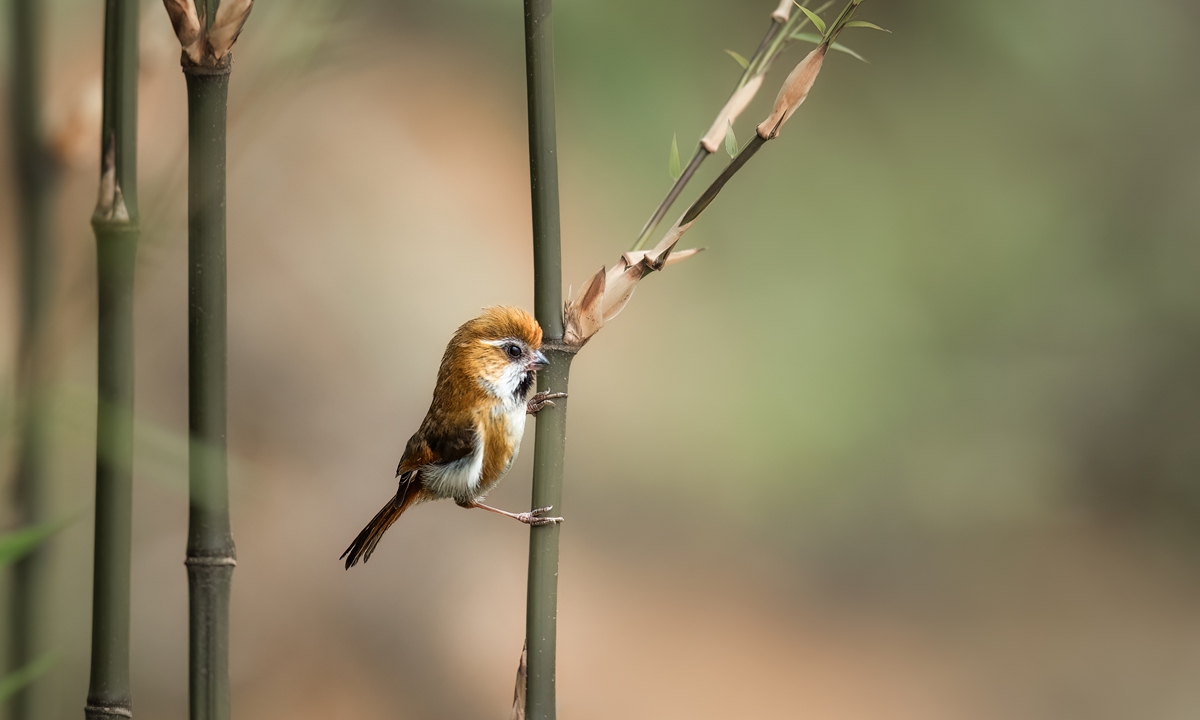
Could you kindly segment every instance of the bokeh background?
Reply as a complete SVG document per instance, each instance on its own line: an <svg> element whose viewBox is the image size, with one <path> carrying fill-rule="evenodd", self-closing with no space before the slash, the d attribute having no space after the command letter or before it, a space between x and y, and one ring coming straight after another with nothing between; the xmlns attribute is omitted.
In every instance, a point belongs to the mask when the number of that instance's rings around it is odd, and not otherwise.
<svg viewBox="0 0 1200 720"><path fill-rule="evenodd" d="M865 3L861 15L895 31L844 36L871 64L834 54L805 107L731 185L684 240L709 251L642 284L629 307L577 358L572 375L560 585L560 707L563 718L1175 719L1200 713L1200 273L1200 7L1190 0L894 1ZM229 154L230 429L234 532L240 557L233 588L233 715L244 718L507 718L522 635L527 533L513 523L446 504L421 506L390 531L371 563L346 573L336 557L393 490L393 465L426 409L441 348L455 327L487 304L532 305L521 6L517 0L294 0L257 6L234 53ZM626 249L668 184L667 153L674 132L686 157L741 71L723 51L753 52L774 0L558 0L556 28L565 279L575 286ZM144 227L137 286L137 442L133 583L133 691L136 716L169 720L186 717L186 360L185 95L176 46L160 4L144 5L140 170ZM64 658L36 690L44 718L78 718L87 692L95 399L94 252L89 223L98 172L93 128L65 178L59 203L52 494L55 513L81 517L54 541L46 642ZM102 3L48 0L46 59L50 121L61 125L98 92ZM0 178L0 367L11 398L17 316L11 173ZM492 497L502 508L528 507L529 451ZM746 139L802 48L791 49L736 129ZM2 464L11 475L10 424Z"/></svg>

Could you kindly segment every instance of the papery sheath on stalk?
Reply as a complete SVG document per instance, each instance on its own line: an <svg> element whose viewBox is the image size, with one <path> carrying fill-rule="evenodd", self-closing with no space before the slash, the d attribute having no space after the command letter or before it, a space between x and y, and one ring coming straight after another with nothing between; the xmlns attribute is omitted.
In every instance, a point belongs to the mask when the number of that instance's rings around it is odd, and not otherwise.
<svg viewBox="0 0 1200 720"><path fill-rule="evenodd" d="M822 43L808 54L792 71L785 81L775 101L772 112L756 129L759 136L765 139L772 139L777 136L780 128L805 101L822 67L828 48L827 43Z"/></svg>
<svg viewBox="0 0 1200 720"><path fill-rule="evenodd" d="M781 127L805 101L821 70L828 50L832 46L836 46L835 41L845 28L867 28L889 32L872 23L852 20L862 0L850 0L835 20L827 26L815 13L802 6L799 8L822 34L817 47L798 63L785 80L776 98L772 112L756 129L759 136L765 140L770 140L777 136ZM846 48L842 48L856 57L860 56Z"/></svg>
<svg viewBox="0 0 1200 720"><path fill-rule="evenodd" d="M579 349L610 320L616 317L630 300L638 282L647 275L684 260L702 251L702 247L674 252L674 247L685 228L679 232L667 235L653 250L630 251L624 254L611 269L602 268L585 283L576 297L566 303L564 310L564 344Z"/></svg>
<svg viewBox="0 0 1200 720"><path fill-rule="evenodd" d="M209 46L217 60L222 59L229 51L237 39L252 9L253 0L224 0L219 6L214 20L208 31Z"/></svg>
<svg viewBox="0 0 1200 720"><path fill-rule="evenodd" d="M193 0L164 0L164 4L173 26L175 33L183 51L192 62L197 64L201 63L203 51L202 47L203 33Z"/></svg>
<svg viewBox="0 0 1200 720"><path fill-rule="evenodd" d="M226 56L236 41L252 9L253 0L225 0L221 2L211 23L207 25L199 17L193 0L164 0L164 4L184 54L196 65L214 65Z"/></svg>
<svg viewBox="0 0 1200 720"><path fill-rule="evenodd" d="M764 81L764 74L754 76L733 94L719 113L711 126L700 142L708 153L716 153L726 135L727 127L736 121L740 115L754 98Z"/></svg>

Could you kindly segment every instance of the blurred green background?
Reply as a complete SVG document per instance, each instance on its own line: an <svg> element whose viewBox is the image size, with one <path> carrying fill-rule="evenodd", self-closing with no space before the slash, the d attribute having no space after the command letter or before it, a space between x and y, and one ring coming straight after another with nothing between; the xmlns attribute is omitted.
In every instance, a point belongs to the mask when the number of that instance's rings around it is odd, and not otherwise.
<svg viewBox="0 0 1200 720"><path fill-rule="evenodd" d="M560 604L560 709L569 718L1187 718L1200 711L1200 201L1200 6L1186 0L958 2L865 2L860 13L895 34L850 31L843 39L872 63L832 55L806 105L730 185L683 241L708 251L643 283L629 306L575 360L570 400ZM233 712L241 718L477 718L506 716L523 633L526 533L514 524L445 504L420 507L389 533L370 564L345 573L336 557L392 491L394 462L425 411L444 341L484 304L532 304L521 6L517 0L298 0L257 5L238 45L231 99L229 200L230 432L237 568L233 594ZM555 19L565 277L574 287L626 249L670 182L666 162L673 132L688 156L741 72L724 49L751 55L767 26L773 0L559 0ZM143 234L137 296L138 425L134 546L133 692L138 717L186 717L186 511L185 98L177 48L160 4L144 5L141 143ZM56 540L46 642L65 659L37 688L44 718L78 718L87 688L94 435L94 254L89 223L97 180L96 129L88 129L62 187L55 323L54 508L85 515ZM101 3L49 0L46 57L51 131L90 98L100 71ZM11 173L0 179L0 350L10 398L17 319ZM792 48L775 68L736 131L747 139L803 47ZM528 506L530 446L492 499L513 510ZM5 424L4 470L11 470L11 424ZM699 179L720 172L716 155Z"/></svg>

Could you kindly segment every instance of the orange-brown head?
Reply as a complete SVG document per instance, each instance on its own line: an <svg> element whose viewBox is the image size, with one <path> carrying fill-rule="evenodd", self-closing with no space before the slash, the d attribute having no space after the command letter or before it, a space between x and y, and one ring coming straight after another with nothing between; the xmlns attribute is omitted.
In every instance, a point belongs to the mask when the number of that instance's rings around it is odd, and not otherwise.
<svg viewBox="0 0 1200 720"><path fill-rule="evenodd" d="M541 352L542 331L534 317L520 308L503 306L486 308L480 316L465 323L456 331L446 349L439 372L437 394L443 393L465 400L482 390L485 396L506 403L523 403L534 382L534 373L548 362Z"/></svg>

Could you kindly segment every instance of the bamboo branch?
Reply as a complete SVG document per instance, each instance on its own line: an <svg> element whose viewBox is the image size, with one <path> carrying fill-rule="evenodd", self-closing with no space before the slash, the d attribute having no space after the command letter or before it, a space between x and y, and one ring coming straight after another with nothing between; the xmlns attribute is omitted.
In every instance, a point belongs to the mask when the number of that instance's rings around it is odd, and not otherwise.
<svg viewBox="0 0 1200 720"><path fill-rule="evenodd" d="M644 225L632 247L632 251L642 250L651 235L707 157L718 150L728 127L732 125L756 95L773 62L793 40L793 35L811 22L805 13L790 16L794 0L782 0L771 16L771 24L755 52L751 57L729 98L699 142L699 146L685 171L675 181L667 194ZM830 6L833 0L828 0L816 12L821 13Z"/></svg>
<svg viewBox="0 0 1200 720"><path fill-rule="evenodd" d="M554 93L552 0L524 0L530 167L532 203L536 317L544 331L544 350L551 364L538 374L538 389L566 392L573 351L562 346L563 335L561 257ZM527 662L526 717L530 720L553 720L556 716L555 676L556 646L557 585L560 524L530 527L530 540L526 628ZM552 507L561 514L567 402L563 400L544 409L536 417L532 507Z"/></svg>
<svg viewBox="0 0 1200 720"><path fill-rule="evenodd" d="M183 51L182 63L188 97L189 414L189 526L186 563L189 581L189 712L192 720L227 720L231 714L228 663L230 588L236 555L229 519L226 414L227 389L226 196L226 140L228 85L232 62L230 51L251 11L251 0L164 0Z"/></svg>
<svg viewBox="0 0 1200 720"><path fill-rule="evenodd" d="M53 205L60 169L43 136L41 58L41 4L35 0L13 0L11 24L10 128L15 174L17 229L20 259L20 330L18 352L18 398L19 448L13 488L13 503L18 526L31 529L47 520L44 484L48 428L47 406L47 331L53 274ZM44 604L45 550L39 545L14 564L9 611L8 671L16 673L31 666L39 655L39 636L43 626L40 610ZM10 717L14 720L27 720L33 716L32 697L27 687L21 687L12 694Z"/></svg>
<svg viewBox="0 0 1200 720"><path fill-rule="evenodd" d="M564 308L564 345L577 351L627 304L640 280L649 274L694 255L699 248L675 252L676 244L734 175L744 167L766 142L777 137L782 126L805 101L822 67L826 54L842 31L849 27L866 27L882 30L873 24L851 20L863 0L850 0L835 21L827 26L815 13L803 10L806 20L814 23L822 33L815 48L795 67L785 80L777 96L770 115L756 127L756 135L734 158L728 167L710 185L651 250L635 250L625 253L611 269L602 268L583 285L578 295L567 302ZM771 49L788 40L793 17L779 34L767 44L768 49L759 61L768 65L778 53Z"/></svg>

